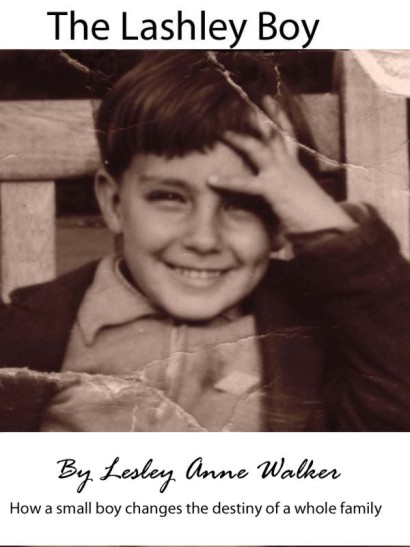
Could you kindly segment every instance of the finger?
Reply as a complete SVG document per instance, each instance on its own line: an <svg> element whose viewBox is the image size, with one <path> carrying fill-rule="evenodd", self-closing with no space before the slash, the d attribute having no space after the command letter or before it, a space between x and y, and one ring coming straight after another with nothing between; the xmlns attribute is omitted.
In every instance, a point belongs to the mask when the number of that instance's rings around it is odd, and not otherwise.
<svg viewBox="0 0 410 547"><path fill-rule="evenodd" d="M276 122L276 125L289 135L293 136L295 135L293 126L285 112L283 108L273 97L269 96L265 96L262 100L262 104L265 111L269 117Z"/></svg>
<svg viewBox="0 0 410 547"><path fill-rule="evenodd" d="M278 125L283 129L282 134L284 143L287 151L292 157L296 157L298 153L298 146L299 144L297 140L294 128L290 121L288 117L282 109L279 109L277 117L277 121Z"/></svg>
<svg viewBox="0 0 410 547"><path fill-rule="evenodd" d="M267 97L272 100L269 103L269 113L257 107L249 112L249 120L251 124L255 131L261 135L262 140L267 143L277 134L277 130L280 129L275 121L275 115L277 106L273 98Z"/></svg>
<svg viewBox="0 0 410 547"><path fill-rule="evenodd" d="M276 133L278 128L277 124L273 121L274 117L268 116L264 111L260 110L258 112L254 111L249 114L249 117L251 124L256 131L261 134L262 140L268 143Z"/></svg>
<svg viewBox="0 0 410 547"><path fill-rule="evenodd" d="M230 131L228 131L224 134L223 141L227 144L238 151L245 155L259 171L272 164L273 157L272 156L272 152L268 146L261 140L250 136L237 133Z"/></svg>
<svg viewBox="0 0 410 547"><path fill-rule="evenodd" d="M257 113L251 113L250 118L251 124L257 132L261 134L261 139L264 143L268 143L272 137L274 133L274 129L272 121L264 114L259 112Z"/></svg>
<svg viewBox="0 0 410 547"><path fill-rule="evenodd" d="M280 109L278 102L271 96L267 95L262 98L262 106L265 113L268 118L271 122L271 126L276 130L278 129L278 125L276 121L277 115Z"/></svg>
<svg viewBox="0 0 410 547"><path fill-rule="evenodd" d="M269 96L265 96L262 100L262 104L268 116L272 119L279 136L275 143L277 147L279 140L284 145L286 152L295 157L297 156L298 148L298 144L293 126L285 112L273 97Z"/></svg>
<svg viewBox="0 0 410 547"><path fill-rule="evenodd" d="M253 195L258 195L263 197L263 186L257 178L253 177L221 177L217 175L212 175L208 177L207 182L212 188L225 191Z"/></svg>

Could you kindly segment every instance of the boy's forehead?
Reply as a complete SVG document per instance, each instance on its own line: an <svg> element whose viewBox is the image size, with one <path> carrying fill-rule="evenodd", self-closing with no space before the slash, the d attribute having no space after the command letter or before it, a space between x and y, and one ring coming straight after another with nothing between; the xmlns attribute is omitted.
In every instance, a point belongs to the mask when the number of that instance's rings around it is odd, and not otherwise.
<svg viewBox="0 0 410 547"><path fill-rule="evenodd" d="M217 143L213 148L204 152L199 152L195 151L181 156L169 158L165 156L152 154L142 154L136 155L126 173L143 184L153 183L157 181L202 181L206 180L210 175L215 174L222 176L245 176L250 174L250 169L235 151L223 143Z"/></svg>

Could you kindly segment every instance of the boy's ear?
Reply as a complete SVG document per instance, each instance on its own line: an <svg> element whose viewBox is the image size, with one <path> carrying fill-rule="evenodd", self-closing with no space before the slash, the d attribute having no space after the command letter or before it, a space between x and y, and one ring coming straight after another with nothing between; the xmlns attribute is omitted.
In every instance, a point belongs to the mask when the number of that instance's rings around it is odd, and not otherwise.
<svg viewBox="0 0 410 547"><path fill-rule="evenodd" d="M122 233L122 216L119 186L116 180L104 169L100 167L95 176L95 183L94 181L95 192L101 212L106 223L111 232L118 234Z"/></svg>
<svg viewBox="0 0 410 547"><path fill-rule="evenodd" d="M280 251L286 246L287 242L284 231L283 231L282 227L279 227L275 234L272 235L271 244L271 252L276 252Z"/></svg>

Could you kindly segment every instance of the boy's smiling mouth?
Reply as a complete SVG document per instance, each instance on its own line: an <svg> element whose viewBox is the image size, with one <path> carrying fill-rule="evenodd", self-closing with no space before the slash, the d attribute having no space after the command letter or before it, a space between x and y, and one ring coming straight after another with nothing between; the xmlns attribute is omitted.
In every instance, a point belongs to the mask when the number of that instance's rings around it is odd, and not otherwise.
<svg viewBox="0 0 410 547"><path fill-rule="evenodd" d="M228 273L234 269L232 268L217 269L213 268L196 268L186 267L165 263L166 265L178 279L188 284L193 284L196 286L208 286L219 280Z"/></svg>

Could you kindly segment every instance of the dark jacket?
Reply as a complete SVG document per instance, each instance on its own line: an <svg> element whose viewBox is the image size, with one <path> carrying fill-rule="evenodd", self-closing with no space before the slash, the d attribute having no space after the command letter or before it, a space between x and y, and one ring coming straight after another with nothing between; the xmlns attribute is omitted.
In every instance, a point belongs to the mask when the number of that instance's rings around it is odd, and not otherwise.
<svg viewBox="0 0 410 547"><path fill-rule="evenodd" d="M391 232L376 216L372 216L358 229L303 252L289 262L273 261L263 281L246 303L255 316L263 363L266 398L265 429L272 431L410 431L410 267L399 253L397 242ZM72 327L85 292L92 281L96 266L95 262L53 281L15 291L11 304L0 308L0 366L5 367L0 373L0 431L32 431L37 429L44 409L59 383L59 373ZM8 371L12 367L20 370Z"/></svg>

